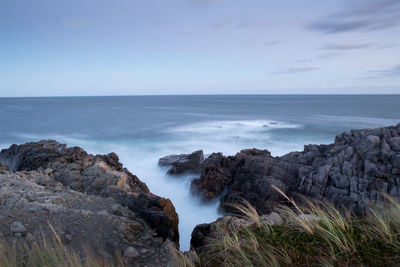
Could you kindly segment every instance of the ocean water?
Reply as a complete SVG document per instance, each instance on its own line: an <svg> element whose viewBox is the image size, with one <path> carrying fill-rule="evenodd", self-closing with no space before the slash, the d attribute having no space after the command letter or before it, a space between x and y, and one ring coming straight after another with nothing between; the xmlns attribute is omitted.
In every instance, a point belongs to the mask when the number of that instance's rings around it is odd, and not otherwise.
<svg viewBox="0 0 400 267"><path fill-rule="evenodd" d="M147 184L151 191L158 195L170 198L176 207L180 221L179 225L181 250L189 249L191 231L197 224L213 221L221 215L217 213L218 201L205 204L190 194L190 183L194 176L173 177L166 175L166 169L157 165L158 159L163 156L178 153L188 153L202 148L205 153L222 152L226 155L232 155L242 149L256 147L270 150L273 155L281 155L296 150L302 150L304 144L317 144L333 142L335 135L347 130L359 128L368 128L392 125L400 122L400 95L243 95L215 96L206 95L202 96L125 96L103 97L21 98L0 98L0 148L6 148L12 144L51 138L71 146L77 145L94 154L116 152L125 166Z"/></svg>

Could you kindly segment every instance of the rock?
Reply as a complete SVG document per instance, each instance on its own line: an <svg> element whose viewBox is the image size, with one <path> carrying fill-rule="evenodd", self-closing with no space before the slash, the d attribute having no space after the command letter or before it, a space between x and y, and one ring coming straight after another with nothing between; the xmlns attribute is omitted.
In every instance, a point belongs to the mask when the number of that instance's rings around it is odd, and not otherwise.
<svg viewBox="0 0 400 267"><path fill-rule="evenodd" d="M298 216L301 220L310 221L318 221L322 219L318 216L310 214L299 214Z"/></svg>
<svg viewBox="0 0 400 267"><path fill-rule="evenodd" d="M20 242L22 246L28 242L42 242L42 237L49 240L54 239L54 230L58 236L61 236L67 247L79 250L84 246L100 257L113 258L117 264L117 251L123 251L134 244L141 249L142 254L137 256L133 252L129 255L134 257L134 266L166 266L171 257L162 245L167 243L175 250L179 247L178 216L171 201L150 193L146 185L135 176L123 167L115 153L104 155L91 155L78 147L70 148L51 140L43 141L21 145L13 145L8 149L3 149L0 153L0 161L8 166L12 172L0 171L0 218L11 218L14 222L10 225L8 219L0 219L0 229L9 228L11 233L5 233L5 240ZM23 225L29 225L30 234Z"/></svg>
<svg viewBox="0 0 400 267"><path fill-rule="evenodd" d="M129 246L131 247L126 248L123 253L124 258L126 259L128 263L132 263L132 261L136 259L140 255L138 251L133 247Z"/></svg>
<svg viewBox="0 0 400 267"><path fill-rule="evenodd" d="M104 216L108 216L109 214L107 210L103 210L96 213L96 214Z"/></svg>
<svg viewBox="0 0 400 267"><path fill-rule="evenodd" d="M64 240L71 242L72 240L72 235L70 234L65 234L64 238L66 239Z"/></svg>
<svg viewBox="0 0 400 267"><path fill-rule="evenodd" d="M8 171L8 167L4 165L1 164L1 161L0 163L0 172L7 172Z"/></svg>
<svg viewBox="0 0 400 267"><path fill-rule="evenodd" d="M36 241L36 238L33 234L29 233L28 233L25 238L25 240L31 243Z"/></svg>
<svg viewBox="0 0 400 267"><path fill-rule="evenodd" d="M251 225L251 222L245 219L231 216L226 216L216 220L215 222L208 224L209 223L201 224L197 225L194 229L191 236L191 247L196 250L199 254L207 251L207 247L206 247L209 242L209 240L215 238L220 235L221 231L226 231L228 232L240 230L244 227Z"/></svg>
<svg viewBox="0 0 400 267"><path fill-rule="evenodd" d="M39 142L28 143L21 145L13 145L8 149L3 149L0 153L0 162L9 166L11 171L30 171L37 170L35 180L44 185L58 182L62 185L69 186L74 190L104 197L111 197L117 200L119 204L127 206L145 219L147 223L156 229L163 238L170 238L178 245L179 238L178 227L178 216L172 203L167 199L161 198L150 193L147 186L120 164L117 154L113 153L106 155L91 155L79 147L68 147L53 140L43 140ZM188 157L190 162L202 161L202 150ZM55 205L61 205L62 198L52 198ZM92 215L92 211L87 212L83 211L84 216ZM143 201L147 202L145 207L141 206ZM59 187L55 186L53 190L57 191ZM118 213L118 211L111 212Z"/></svg>
<svg viewBox="0 0 400 267"><path fill-rule="evenodd" d="M17 233L24 234L28 231L27 230L24 225L21 222L15 221L10 225L10 228L9 226L11 232L15 234Z"/></svg>
<svg viewBox="0 0 400 267"><path fill-rule="evenodd" d="M196 173L201 171L201 165L204 160L204 155L202 150L194 152L190 154L170 155L159 159L158 165L163 166L170 166L170 169L168 170L168 174L173 175L181 174L186 173Z"/></svg>
<svg viewBox="0 0 400 267"><path fill-rule="evenodd" d="M189 251L185 251L184 254L189 260L189 262L194 263L196 267L197 266L201 266L200 260L198 256L194 251L190 250Z"/></svg>
<svg viewBox="0 0 400 267"><path fill-rule="evenodd" d="M13 145L8 149L3 149L0 153L0 162L8 166L11 171L28 171L42 169L44 173L49 173L51 169L51 174L54 179L67 185L74 183L74 187L78 189L81 188L89 193L100 194L104 192L110 184L117 185L128 191L135 192L149 192L147 186L125 168L122 168L122 164L118 161L118 157L114 152L107 155L98 155L94 156L89 154L81 148L77 147L72 147L68 148L65 144L61 144L53 140L43 140L39 142L28 143L21 145ZM121 176L124 181L120 182ZM96 177L104 180L94 179Z"/></svg>
<svg viewBox="0 0 400 267"><path fill-rule="evenodd" d="M250 149L242 150L234 156L225 157L218 153L213 154L203 162L203 168L200 178L192 181L192 192L199 192L206 199L220 198L221 208L226 211L233 212L231 204L239 204L244 199L254 206L261 215L270 213L276 205L285 204L286 200L281 193L293 198L301 205L304 197L331 203L338 207L346 207L355 214L360 215L364 214L369 206L376 204L384 199L384 194L388 194L400 200L400 181L397 177L400 173L400 138L398 134L400 129L400 124L382 128L356 130L338 135L333 143L328 145L305 145L303 151L289 153L280 157L274 157L266 150ZM282 192L277 192L274 188L278 188Z"/></svg>
<svg viewBox="0 0 400 267"><path fill-rule="evenodd" d="M279 214L275 212L273 212L267 215L264 215L260 216L260 221L263 223L270 225L279 225L283 224L283 220Z"/></svg>
<svg viewBox="0 0 400 267"><path fill-rule="evenodd" d="M226 185L231 184L231 171L227 168L230 163L230 157L226 158L220 153L212 153L202 164L203 171L199 179L195 179L192 181L191 188L194 193L200 191L202 195L205 200L210 200L220 195L223 191Z"/></svg>

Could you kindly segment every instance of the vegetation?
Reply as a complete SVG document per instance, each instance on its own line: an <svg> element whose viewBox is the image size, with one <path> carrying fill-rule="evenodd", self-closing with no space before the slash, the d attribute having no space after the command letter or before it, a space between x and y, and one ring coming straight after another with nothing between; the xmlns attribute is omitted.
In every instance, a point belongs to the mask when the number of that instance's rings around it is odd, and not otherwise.
<svg viewBox="0 0 400 267"><path fill-rule="evenodd" d="M110 260L99 257L93 253L88 251L81 252L75 251L67 248L61 241L57 234L54 231L55 239L50 241L44 239L40 242L36 242L30 246L18 244L11 245L5 241L0 241L0 267L95 267L118 266L124 266L121 257L116 257L116 262L111 262Z"/></svg>
<svg viewBox="0 0 400 267"><path fill-rule="evenodd" d="M284 206L278 207L278 212L285 221L283 225L273 226L262 223L254 209L247 203L236 207L249 219L255 223L233 231L220 229L208 247L201 259L201 265L206 266L387 266L400 265L400 204L388 197L390 207L384 210L371 210L370 214L360 219L356 219L347 212L339 210L328 204L317 204L309 202L305 207L300 208L289 197L295 209ZM319 220L308 220L298 214L312 214L319 217Z"/></svg>
<svg viewBox="0 0 400 267"><path fill-rule="evenodd" d="M206 248L207 252L198 256L193 251L185 254L177 250L175 260L178 266L192 267L199 266L387 266L400 265L400 204L389 197L386 197L390 205L385 209L374 209L366 216L362 218L355 218L348 212L339 210L328 204L310 202L304 207L300 207L291 199L285 196L292 204L292 208L281 206L276 210L284 220L282 225L267 225L248 202L235 206L251 223L239 229L228 229L221 227L209 244ZM56 235L55 241L49 242L43 241L30 247L17 248L17 246L8 246L0 242L0 266L55 266L87 266L91 267L112 266L123 266L123 260L117 256L117 262L111 262L100 258L91 253L78 253L67 249ZM314 221L298 215L312 214L318 219Z"/></svg>

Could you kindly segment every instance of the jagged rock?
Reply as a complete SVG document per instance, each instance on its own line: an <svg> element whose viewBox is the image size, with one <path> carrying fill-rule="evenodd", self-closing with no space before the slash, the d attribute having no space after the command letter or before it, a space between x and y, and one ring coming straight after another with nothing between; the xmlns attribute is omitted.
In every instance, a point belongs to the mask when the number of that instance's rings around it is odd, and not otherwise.
<svg viewBox="0 0 400 267"><path fill-rule="evenodd" d="M204 155L202 150L194 152L190 154L170 155L159 159L158 165L162 166L166 166L170 167L167 173L171 175L174 174L182 174L188 172L196 173L201 171L201 165L204 160Z"/></svg>
<svg viewBox="0 0 400 267"><path fill-rule="evenodd" d="M332 145L306 145L302 152L292 152L281 157L272 157L268 151L264 150L251 149L243 150L234 156L224 157L220 154L204 161L209 163L204 168L199 179L193 180L192 185L194 191L200 191L204 198L209 199L221 196L221 207L226 211L232 211L231 204L238 204L244 199L251 203L261 215L270 213L275 205L287 202L283 196L271 187L273 185L289 196L301 203L302 199L299 195L323 201L328 201L339 207L346 207L356 214L364 214L368 206L381 203L384 199L383 194L388 194L396 199L400 198L400 124L397 125L383 128L356 130L338 135Z"/></svg>
<svg viewBox="0 0 400 267"><path fill-rule="evenodd" d="M205 200L209 200L215 198L223 192L225 185L230 183L231 176L231 172L228 168L230 161L230 157L226 158L220 153L212 153L202 164L203 171L199 179L193 179L191 187L193 192L199 190L202 194Z"/></svg>
<svg viewBox="0 0 400 267"><path fill-rule="evenodd" d="M20 172L0 174L0 231L3 235L2 240L20 245L24 247L27 243L40 242L44 239L51 240L55 238L54 231L61 238L65 245L78 251L87 249L102 256L113 257L117 258L117 254L123 254L124 250L134 243L142 249L148 250L145 254L136 255L130 266L168 266L171 257L164 249L163 244L168 241L168 245L173 242L168 239L163 240L139 213L119 204L117 200L75 191L59 183L44 182L52 179L39 171L20 171ZM157 197L158 202L168 202L158 204L166 209L174 210L171 206L166 208L171 203L164 199ZM160 214L155 205L148 204L155 214ZM121 211L116 216L113 211L117 208ZM151 196L148 201L153 201L156 197ZM162 224L167 229L169 224ZM126 192L127 195L136 194ZM130 253L129 259L134 254ZM16 201L20 199L28 201ZM63 201L53 201L57 199ZM140 193L145 195L149 193Z"/></svg>
<svg viewBox="0 0 400 267"><path fill-rule="evenodd" d="M81 192L106 198L114 198L118 204L128 208L146 221L148 225L157 231L158 235L164 239L169 238L178 245L179 240L178 225L178 216L172 203L169 199L162 198L150 193L145 183L141 182L138 178L122 166L116 153L111 153L107 155L92 155L78 147L68 147L53 140L45 140L38 142L27 143L22 145L13 145L8 149L3 149L0 153L0 162L5 165L13 172L23 177L27 175L38 184L51 187L54 194L64 186L68 186L72 189ZM59 198L51 197L49 203L46 203L46 207L40 206L30 203L29 210L36 211L57 207L63 201L63 197ZM28 200L16 196L7 202L8 207L16 207L24 205ZM123 209L119 211L114 210L106 211L112 214L128 214ZM88 217L92 216L92 211L83 209L83 214Z"/></svg>

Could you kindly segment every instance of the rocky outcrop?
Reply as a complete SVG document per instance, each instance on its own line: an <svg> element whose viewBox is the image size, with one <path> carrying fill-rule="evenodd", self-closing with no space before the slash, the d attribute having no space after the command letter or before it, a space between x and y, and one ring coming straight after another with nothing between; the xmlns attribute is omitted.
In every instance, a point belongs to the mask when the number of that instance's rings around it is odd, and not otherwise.
<svg viewBox="0 0 400 267"><path fill-rule="evenodd" d="M234 156L226 157L213 155L210 160L206 159L203 164L208 163L204 168L199 179L193 181L193 187L200 191L206 199L221 197L221 207L228 212L232 209L225 203L237 203L243 199L251 203L261 215L271 212L274 206L285 201L281 194L272 188L272 184L291 197L304 196L318 200L331 202L337 206L343 206L358 214L364 214L368 206L382 203L385 193L396 199L400 198L400 123L396 126L373 129L354 130L337 136L334 143L329 145L305 145L303 151L290 153L281 157L274 157L266 150L259 150L255 149L243 150Z"/></svg>
<svg viewBox="0 0 400 267"><path fill-rule="evenodd" d="M122 166L117 155L114 152L107 155L93 155L89 154L79 147L68 147L53 140L43 140L43 141L24 144L22 145L13 145L8 149L3 149L0 153L0 162L8 167L11 172L30 171L36 171L44 175L53 181L68 187L75 191L105 198L113 198L116 202L142 218L151 228L155 229L158 235L165 240L167 238L173 241L178 245L179 238L178 227L178 216L173 205L170 200L151 194L145 183L141 182L138 178Z"/></svg>
<svg viewBox="0 0 400 267"><path fill-rule="evenodd" d="M200 191L206 200L210 200L216 197L222 193L225 187L225 185L229 183L231 178L231 173L229 167L231 164L231 158L226 158L220 153L212 153L202 164L202 170L201 179L197 179L193 180L191 188L194 193Z"/></svg>
<svg viewBox="0 0 400 267"><path fill-rule="evenodd" d="M242 228L255 224L251 220L241 217L229 216L225 216L218 219L214 222L197 225L194 229L192 233L191 240L191 248L195 250L198 255L205 254L211 248L206 245L209 245L211 241L217 239L221 240L221 234L225 233L229 233L236 232ZM273 212L259 217L261 223L271 225L280 225L284 223L282 217L277 213Z"/></svg>
<svg viewBox="0 0 400 267"><path fill-rule="evenodd" d="M158 165L170 167L167 174L174 175L182 174L184 173L191 172L193 173L200 172L202 169L201 165L204 160L204 155L202 150L198 150L190 154L170 155L159 159Z"/></svg>
<svg viewBox="0 0 400 267"><path fill-rule="evenodd" d="M139 214L124 206L114 199L91 195L73 190L52 178L49 173L42 170L30 171L19 171L12 173L5 170L0 170L0 235L3 242L8 242L25 247L47 240L55 240L54 231L66 246L80 252L88 250L98 256L112 261L117 259L117 255L122 255L127 266L170 266L173 255L170 249L166 249L172 241L160 237L154 229Z"/></svg>

